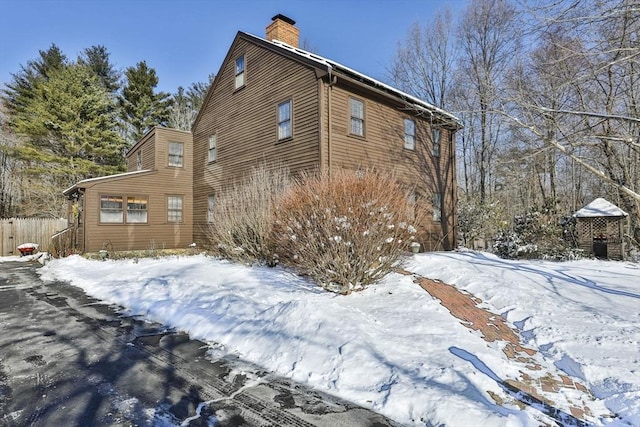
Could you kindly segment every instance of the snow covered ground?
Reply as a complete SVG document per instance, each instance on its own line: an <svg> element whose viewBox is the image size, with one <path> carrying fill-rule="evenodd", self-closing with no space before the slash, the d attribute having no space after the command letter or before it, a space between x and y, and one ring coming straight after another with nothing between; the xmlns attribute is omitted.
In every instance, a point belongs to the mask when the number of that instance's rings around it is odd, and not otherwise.
<svg viewBox="0 0 640 427"><path fill-rule="evenodd" d="M210 342L215 355L232 354L275 372L371 408L406 425L489 426L535 426L552 420L534 407L496 403L495 396L509 400L499 380L519 377L518 366L509 363L498 342L488 343L478 333L463 326L440 303L412 281L411 277L393 274L381 284L346 297L326 293L312 283L281 269L243 267L202 255L198 256L122 261L91 261L75 256L49 262L41 269L43 280L66 280L100 299L126 307L127 311L190 333L192 337ZM560 263L502 260L490 254L476 252L423 253L408 259L407 270L448 283L483 299L482 307L503 316L524 338L526 346L537 350L536 362L565 373L589 386L595 392L594 414L613 411L619 419L593 419L595 425L640 426L640 265L631 263L586 260Z"/></svg>

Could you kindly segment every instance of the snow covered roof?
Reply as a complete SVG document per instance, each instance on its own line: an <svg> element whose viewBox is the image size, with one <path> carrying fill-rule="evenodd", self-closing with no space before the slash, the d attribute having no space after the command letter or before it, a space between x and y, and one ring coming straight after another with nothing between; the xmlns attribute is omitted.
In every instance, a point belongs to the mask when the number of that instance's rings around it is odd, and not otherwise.
<svg viewBox="0 0 640 427"><path fill-rule="evenodd" d="M461 120L454 115L444 110L406 93L370 77L356 71L337 62L328 59L321 56L290 45L278 40L271 41L248 33L242 32L243 34L286 50L329 70L333 70L351 75L369 86L376 88L396 96L409 104L413 107L443 116L453 121L459 126L461 126Z"/></svg>
<svg viewBox="0 0 640 427"><path fill-rule="evenodd" d="M587 217L621 217L628 216L627 213L615 205L602 198L598 198L573 214L574 217L584 218Z"/></svg>

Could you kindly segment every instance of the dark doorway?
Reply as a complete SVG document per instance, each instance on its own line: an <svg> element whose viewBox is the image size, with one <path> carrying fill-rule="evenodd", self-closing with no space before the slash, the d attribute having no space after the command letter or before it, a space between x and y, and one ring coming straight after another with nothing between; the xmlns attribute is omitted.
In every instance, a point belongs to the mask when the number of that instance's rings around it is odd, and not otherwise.
<svg viewBox="0 0 640 427"><path fill-rule="evenodd" d="M607 239L605 238L594 238L593 243L593 251L594 255L596 258L605 259L608 257L607 254Z"/></svg>

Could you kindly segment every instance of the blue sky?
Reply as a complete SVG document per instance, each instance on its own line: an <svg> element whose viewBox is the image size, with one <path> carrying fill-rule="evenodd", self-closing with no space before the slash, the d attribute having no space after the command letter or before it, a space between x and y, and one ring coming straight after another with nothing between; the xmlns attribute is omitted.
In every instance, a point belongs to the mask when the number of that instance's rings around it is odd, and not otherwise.
<svg viewBox="0 0 640 427"><path fill-rule="evenodd" d="M209 74L217 72L234 37L239 30L263 37L272 16L281 13L295 20L300 32L301 42L306 42L317 53L377 79L385 80L399 42L404 39L411 24L415 22L426 23L431 19L433 12L449 4L454 13L464 7L467 0L442 1L425 0L155 0L0 0L0 85L4 85L19 68L54 43L72 60L85 48L94 45L103 45L110 51L112 61L120 70L144 60L157 71L160 81L157 89L174 93L178 87L205 80Z"/></svg>

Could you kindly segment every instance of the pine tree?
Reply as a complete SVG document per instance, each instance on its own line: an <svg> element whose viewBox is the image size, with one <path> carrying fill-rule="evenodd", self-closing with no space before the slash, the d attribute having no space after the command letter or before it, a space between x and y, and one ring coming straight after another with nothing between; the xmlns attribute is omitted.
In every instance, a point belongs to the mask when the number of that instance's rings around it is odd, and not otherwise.
<svg viewBox="0 0 640 427"><path fill-rule="evenodd" d="M168 123L170 103L169 94L164 92L155 93L154 91L159 81L155 69L149 68L145 61L141 61L134 67L129 67L124 71L127 82L122 91L122 95L118 97L118 105L120 109L120 117L124 126L127 141L132 144L142 137L146 131L156 125L164 126Z"/></svg>
<svg viewBox="0 0 640 427"><path fill-rule="evenodd" d="M2 90L2 97L10 116L18 112L23 111L32 100L34 95L34 89L38 82L45 81L49 78L50 74L67 66L67 58L55 44L52 44L47 51L39 50L39 58L29 61L26 66L21 65L19 73L12 74L12 82L5 84L5 89Z"/></svg>
<svg viewBox="0 0 640 427"><path fill-rule="evenodd" d="M25 106L24 111L15 114L13 119L16 131L26 137L28 143L19 150L21 158L30 162L31 172L47 175L62 177L61 184L65 185L79 179L103 175L123 170L124 160L122 155L125 145L117 130L115 103L96 75L87 66L74 64L49 73L48 80L38 81L34 88L32 102Z"/></svg>
<svg viewBox="0 0 640 427"><path fill-rule="evenodd" d="M78 58L77 64L79 64L88 66L95 74L99 79L106 90L110 93L115 93L120 87L119 81L121 76L121 72L115 69L114 65L110 61L110 54L105 46L99 45L85 49Z"/></svg>

